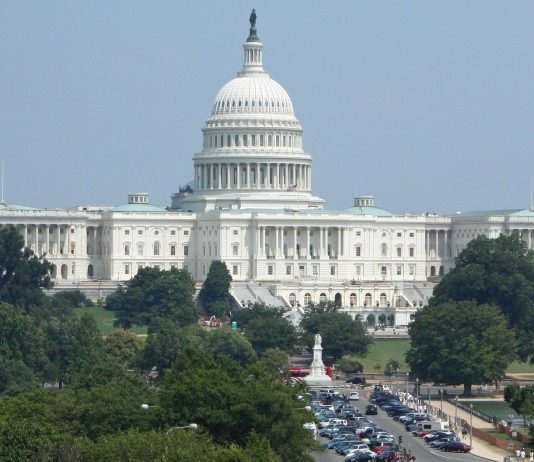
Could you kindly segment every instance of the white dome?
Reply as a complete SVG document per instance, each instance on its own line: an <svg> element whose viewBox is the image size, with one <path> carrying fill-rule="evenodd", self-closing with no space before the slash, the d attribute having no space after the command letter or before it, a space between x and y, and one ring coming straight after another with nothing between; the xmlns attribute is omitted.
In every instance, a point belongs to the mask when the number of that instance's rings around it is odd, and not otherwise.
<svg viewBox="0 0 534 462"><path fill-rule="evenodd" d="M289 96L282 86L277 82L269 77L267 73L238 76L227 83L219 92L214 102L211 116L227 114L273 114L294 115L292 102Z"/></svg>

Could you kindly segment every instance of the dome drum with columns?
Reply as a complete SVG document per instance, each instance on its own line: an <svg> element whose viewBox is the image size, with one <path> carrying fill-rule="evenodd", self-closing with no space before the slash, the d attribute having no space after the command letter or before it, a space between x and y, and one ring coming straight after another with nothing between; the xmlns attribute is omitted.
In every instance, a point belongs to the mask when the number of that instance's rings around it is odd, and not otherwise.
<svg viewBox="0 0 534 462"><path fill-rule="evenodd" d="M254 24L244 45L244 63L242 71L220 90L214 101L211 114L203 129L203 150L194 156L194 193L185 197L173 195L173 208L202 211L218 208L322 208L324 201L311 195L311 156L303 151L301 124L295 116L291 99L282 86L272 79L263 67L263 45L257 36Z"/></svg>

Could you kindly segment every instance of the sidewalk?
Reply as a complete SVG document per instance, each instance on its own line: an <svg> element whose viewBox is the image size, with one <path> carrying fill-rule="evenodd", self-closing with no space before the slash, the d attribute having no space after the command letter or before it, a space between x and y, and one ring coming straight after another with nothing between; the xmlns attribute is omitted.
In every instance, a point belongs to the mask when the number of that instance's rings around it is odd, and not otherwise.
<svg viewBox="0 0 534 462"><path fill-rule="evenodd" d="M508 454L507 452L495 446L489 444L483 440L473 437L472 440L472 448L471 453L475 455L491 461L502 462ZM472 416L472 422L473 428L480 429L493 429L491 424L475 416ZM447 401L443 401L443 411L450 416L455 416L455 406ZM463 420L469 423L471 418L470 413L458 408L457 413L458 418ZM437 400L434 400L429 403L437 409L441 409L441 401ZM469 435L464 442L469 443Z"/></svg>

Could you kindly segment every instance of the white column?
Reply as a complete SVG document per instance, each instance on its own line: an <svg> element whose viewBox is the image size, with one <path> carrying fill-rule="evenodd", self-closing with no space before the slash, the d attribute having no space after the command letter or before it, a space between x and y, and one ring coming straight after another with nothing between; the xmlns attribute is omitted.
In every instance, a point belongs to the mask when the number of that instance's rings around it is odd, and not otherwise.
<svg viewBox="0 0 534 462"><path fill-rule="evenodd" d="M24 224L24 245L25 247L29 247L28 242L27 226L28 225Z"/></svg>
<svg viewBox="0 0 534 462"><path fill-rule="evenodd" d="M61 253L61 228L59 224L58 223L56 230L56 244L57 246L56 251L56 255L60 255Z"/></svg>
<svg viewBox="0 0 534 462"><path fill-rule="evenodd" d="M281 253L284 258L285 258L284 245L284 227L281 227L281 233L280 237L281 247Z"/></svg>
<svg viewBox="0 0 534 462"><path fill-rule="evenodd" d="M227 172L226 179L226 189L230 189L231 187L232 180L231 173L231 164L227 163L229 164L226 164L226 174Z"/></svg>
<svg viewBox="0 0 534 462"><path fill-rule="evenodd" d="M293 241L294 251L294 256L295 260L298 256L297 253L297 227L294 227L293 230L294 231L293 233L294 243Z"/></svg>
<svg viewBox="0 0 534 462"><path fill-rule="evenodd" d="M217 189L221 189L222 187L222 183L221 185L222 179L222 174L221 170L222 164L217 164Z"/></svg>
<svg viewBox="0 0 534 462"><path fill-rule="evenodd" d="M267 165L267 173L266 175L267 179L267 183L266 188L269 189L271 188L271 169L272 165L273 164L269 163Z"/></svg>
<svg viewBox="0 0 534 462"><path fill-rule="evenodd" d="M276 164L276 172L275 177L276 175L275 181L276 181L275 185L275 189L280 189L280 179L281 167L279 163Z"/></svg>
<svg viewBox="0 0 534 462"><path fill-rule="evenodd" d="M261 240L262 246L261 251L261 255L264 256L265 254L265 231L266 231L265 227L262 227L261 229L262 233Z"/></svg>
<svg viewBox="0 0 534 462"><path fill-rule="evenodd" d="M240 163L237 163L236 166L237 175L236 188L239 189L241 188L241 170Z"/></svg>
<svg viewBox="0 0 534 462"><path fill-rule="evenodd" d="M324 229L323 227L319 227L319 235L320 239L319 250L319 255L321 258L324 254L324 249L323 251L324 245Z"/></svg>
<svg viewBox="0 0 534 462"><path fill-rule="evenodd" d="M247 162L246 167L246 183L247 189L250 189L251 187L251 179L250 177L251 167L250 163Z"/></svg>
<svg viewBox="0 0 534 462"><path fill-rule="evenodd" d="M307 259L311 258L310 253L310 226L306 227L306 252L305 254Z"/></svg>
<svg viewBox="0 0 534 462"><path fill-rule="evenodd" d="M46 246L45 250L48 254L52 253L50 251L50 226L48 225L46 225Z"/></svg>
<svg viewBox="0 0 534 462"><path fill-rule="evenodd" d="M278 227L276 227L274 228L275 232L275 245L274 256L277 257L279 256L279 234L280 228Z"/></svg>

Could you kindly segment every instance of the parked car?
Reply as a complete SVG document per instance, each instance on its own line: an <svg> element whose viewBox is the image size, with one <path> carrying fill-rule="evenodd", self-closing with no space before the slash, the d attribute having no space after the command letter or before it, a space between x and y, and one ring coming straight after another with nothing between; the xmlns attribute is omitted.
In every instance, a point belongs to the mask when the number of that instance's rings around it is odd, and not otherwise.
<svg viewBox="0 0 534 462"><path fill-rule="evenodd" d="M440 447L441 450L447 452L462 452L466 453L470 451L472 448L468 445L458 441L452 441L454 442L449 442Z"/></svg>
<svg viewBox="0 0 534 462"><path fill-rule="evenodd" d="M349 399L351 401L353 400L358 401L360 399L359 394L357 391L352 391L354 392L350 392Z"/></svg>

